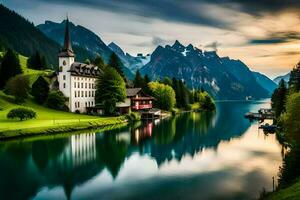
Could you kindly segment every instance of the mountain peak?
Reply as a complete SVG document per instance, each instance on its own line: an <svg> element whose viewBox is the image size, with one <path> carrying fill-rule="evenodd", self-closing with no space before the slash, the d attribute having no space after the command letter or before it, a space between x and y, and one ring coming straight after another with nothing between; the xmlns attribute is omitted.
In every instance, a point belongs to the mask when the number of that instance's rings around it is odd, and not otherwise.
<svg viewBox="0 0 300 200"><path fill-rule="evenodd" d="M180 49L185 48L185 46L181 44L178 40L176 40L172 47L172 48L176 49Z"/></svg>

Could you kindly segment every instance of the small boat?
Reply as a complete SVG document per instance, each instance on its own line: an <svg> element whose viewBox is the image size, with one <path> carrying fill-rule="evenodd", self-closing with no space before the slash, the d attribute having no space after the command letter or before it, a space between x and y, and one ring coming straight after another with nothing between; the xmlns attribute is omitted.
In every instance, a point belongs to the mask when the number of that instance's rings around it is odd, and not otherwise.
<svg viewBox="0 0 300 200"><path fill-rule="evenodd" d="M260 128L258 129L263 129L264 132L269 133L275 133L275 131L276 131L278 127L275 125L271 125L267 123L258 127Z"/></svg>

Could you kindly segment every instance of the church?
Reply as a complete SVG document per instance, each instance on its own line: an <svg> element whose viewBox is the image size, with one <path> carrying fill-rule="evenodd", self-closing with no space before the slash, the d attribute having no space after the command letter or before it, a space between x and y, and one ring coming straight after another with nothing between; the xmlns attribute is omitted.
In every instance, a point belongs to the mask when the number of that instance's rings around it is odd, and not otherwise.
<svg viewBox="0 0 300 200"><path fill-rule="evenodd" d="M65 30L64 43L62 50L58 53L59 65L59 69L57 77L59 91L60 90L68 100L66 104L71 112L78 112L82 113L87 112L87 108L95 106L96 80L97 77L101 71L98 66L75 62L75 55L72 48L70 35L69 30L69 20L67 19Z"/></svg>

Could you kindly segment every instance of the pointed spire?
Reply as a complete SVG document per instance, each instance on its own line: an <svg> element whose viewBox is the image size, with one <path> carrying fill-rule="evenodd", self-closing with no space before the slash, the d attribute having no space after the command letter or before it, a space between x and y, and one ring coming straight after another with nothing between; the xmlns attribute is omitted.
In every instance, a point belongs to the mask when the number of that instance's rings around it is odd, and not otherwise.
<svg viewBox="0 0 300 200"><path fill-rule="evenodd" d="M69 29L69 20L67 15L67 17L65 29L64 45L64 50L74 51L72 50L71 41Z"/></svg>
<svg viewBox="0 0 300 200"><path fill-rule="evenodd" d="M70 33L69 28L69 23L68 14L67 17L65 27L65 31L64 42L62 50L59 55L61 57L74 57L73 49L72 49Z"/></svg>

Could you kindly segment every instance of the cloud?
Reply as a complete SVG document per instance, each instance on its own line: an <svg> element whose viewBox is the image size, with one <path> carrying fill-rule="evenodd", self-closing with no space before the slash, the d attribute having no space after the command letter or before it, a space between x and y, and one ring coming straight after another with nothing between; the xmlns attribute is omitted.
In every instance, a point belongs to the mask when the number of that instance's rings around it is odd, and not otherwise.
<svg viewBox="0 0 300 200"><path fill-rule="evenodd" d="M276 44L285 43L297 40L300 40L300 34L299 32L291 31L287 31L285 32L275 32L271 33L265 37L263 38L257 38L251 39L247 42L250 44L257 44L255 45L264 44Z"/></svg>
<svg viewBox="0 0 300 200"><path fill-rule="evenodd" d="M212 50L217 52L219 47L221 46L221 43L220 43L216 41L213 42L204 46L206 48L212 49Z"/></svg>

